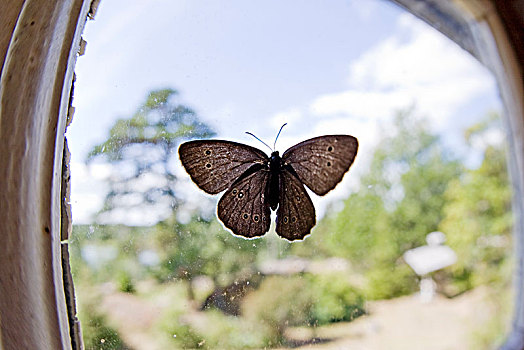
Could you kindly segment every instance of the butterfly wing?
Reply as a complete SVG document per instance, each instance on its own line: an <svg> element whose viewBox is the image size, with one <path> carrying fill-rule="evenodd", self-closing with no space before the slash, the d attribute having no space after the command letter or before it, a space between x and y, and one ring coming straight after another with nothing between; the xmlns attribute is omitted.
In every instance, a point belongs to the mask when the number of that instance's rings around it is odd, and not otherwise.
<svg viewBox="0 0 524 350"><path fill-rule="evenodd" d="M179 147L179 156L183 166L197 186L206 192L212 194L216 194L230 187L232 183L236 180L247 170L255 164L263 164L267 163L268 159L267 155L262 151L250 146L234 142L218 140L198 140L186 142Z"/></svg>
<svg viewBox="0 0 524 350"><path fill-rule="evenodd" d="M304 184L318 195L324 195L334 188L342 179L344 175L349 169L353 162L357 153L358 147L358 142L355 137L348 135L328 135L314 138L304 141L290 148L283 154L282 159L284 166L290 165Z"/></svg>
<svg viewBox="0 0 524 350"><path fill-rule="evenodd" d="M261 168L246 176L243 176L237 181L232 184L219 201L217 210L218 216L227 228L233 231L234 234L250 238L264 235L270 229L270 207L267 198L267 190L270 173L267 169Z"/></svg>
<svg viewBox="0 0 524 350"><path fill-rule="evenodd" d="M280 178L280 197L278 211L277 209L276 231L278 235L291 241L293 240L302 239L309 234L316 222L314 205L300 180L288 170L284 168L281 173Z"/></svg>

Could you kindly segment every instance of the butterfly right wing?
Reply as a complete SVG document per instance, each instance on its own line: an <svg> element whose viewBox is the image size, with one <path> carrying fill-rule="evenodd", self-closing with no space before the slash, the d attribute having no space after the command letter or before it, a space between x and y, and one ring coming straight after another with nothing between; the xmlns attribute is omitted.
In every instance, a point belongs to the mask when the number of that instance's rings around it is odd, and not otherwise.
<svg viewBox="0 0 524 350"><path fill-rule="evenodd" d="M264 235L270 229L270 208L267 196L267 189L270 176L270 171L261 167L259 169L248 175L241 178L237 181L227 190L219 201L217 210L218 216L225 226L231 230L234 234L250 238Z"/></svg>
<svg viewBox="0 0 524 350"><path fill-rule="evenodd" d="M279 204L277 212L276 231L278 235L289 240L300 240L310 233L316 222L315 211L314 205L300 180L287 169L283 169L280 176L280 183Z"/></svg>
<svg viewBox="0 0 524 350"><path fill-rule="evenodd" d="M228 188L247 170L255 164L265 164L269 161L267 155L262 151L250 146L234 142L218 140L196 140L183 143L179 148L179 156L183 166L197 186L209 194L216 194Z"/></svg>

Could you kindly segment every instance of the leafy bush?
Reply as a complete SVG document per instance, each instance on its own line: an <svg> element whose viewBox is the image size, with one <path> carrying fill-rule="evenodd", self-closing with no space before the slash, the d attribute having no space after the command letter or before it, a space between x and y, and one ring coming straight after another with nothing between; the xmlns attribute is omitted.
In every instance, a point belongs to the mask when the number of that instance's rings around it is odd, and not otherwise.
<svg viewBox="0 0 524 350"><path fill-rule="evenodd" d="M214 310L203 312L196 312L189 315L176 310L168 313L163 319L161 328L164 334L168 334L171 344L174 344L177 348L222 349L239 349L262 348L268 344L268 338L266 328L255 327L254 324L239 317L227 316L218 311Z"/></svg>
<svg viewBox="0 0 524 350"><path fill-rule="evenodd" d="M249 294L243 302L242 308L244 317L261 326L270 329L270 338L268 344L273 346L282 343L285 328L292 326L315 325L341 321L350 321L364 313L364 297L348 282L347 277L341 274L317 275L304 274L306 275L289 277L279 276L267 277L261 284L258 290Z"/></svg>
<svg viewBox="0 0 524 350"><path fill-rule="evenodd" d="M400 265L384 264L369 271L368 276L368 282L366 292L366 297L371 300L388 299L412 293L418 290L418 281L413 271L405 264Z"/></svg>
<svg viewBox="0 0 524 350"><path fill-rule="evenodd" d="M188 349L198 348L202 338L197 334L192 329L188 324L181 323L179 319L181 316L181 312L169 312L163 319L161 322L162 324L160 327L163 333L168 335L173 343L177 345L178 348L190 348Z"/></svg>
<svg viewBox="0 0 524 350"><path fill-rule="evenodd" d="M242 304L242 312L243 316L262 327L269 329L269 333L268 346L274 346L282 343L283 337L283 333L286 327L302 325L308 323L312 302L312 297L308 280L300 276L288 277L276 276L272 276L265 279L261 284L258 290L247 295Z"/></svg>
<svg viewBox="0 0 524 350"><path fill-rule="evenodd" d="M361 293L350 284L345 275L341 274L331 274L327 275L312 275L307 279L310 285L313 302L310 311L309 322L318 325L341 321L350 321L364 314L364 298Z"/></svg>
<svg viewBox="0 0 524 350"><path fill-rule="evenodd" d="M85 350L123 350L128 348L124 343L115 330L107 324L105 316L95 310L94 305L80 305L79 318L81 322L84 345Z"/></svg>
<svg viewBox="0 0 524 350"><path fill-rule="evenodd" d="M130 274L127 272L122 271L119 276L118 279L118 287L120 291L127 293L134 293L136 290L134 283Z"/></svg>
<svg viewBox="0 0 524 350"><path fill-rule="evenodd" d="M187 224L172 222L174 218L158 223L155 227L151 237L161 258L160 267L153 273L160 282L168 281L174 278L185 279L190 279L194 276L205 275L215 281L219 281L225 284L233 282L239 275L243 275L245 270L251 268L255 261L259 250L264 248L265 242L238 239L223 229L215 218L210 221L200 220L196 217Z"/></svg>

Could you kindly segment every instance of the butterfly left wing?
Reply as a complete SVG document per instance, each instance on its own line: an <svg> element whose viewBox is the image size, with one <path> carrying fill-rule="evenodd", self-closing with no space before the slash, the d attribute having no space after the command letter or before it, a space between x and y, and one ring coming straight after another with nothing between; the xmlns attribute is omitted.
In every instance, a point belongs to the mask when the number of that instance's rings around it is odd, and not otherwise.
<svg viewBox="0 0 524 350"><path fill-rule="evenodd" d="M262 164L267 163L268 159L267 155L262 151L250 146L234 142L218 140L197 140L184 143L179 147L179 156L183 166L197 186L206 192L212 194L216 194L226 189L246 171L255 164Z"/></svg>
<svg viewBox="0 0 524 350"><path fill-rule="evenodd" d="M349 169L353 162L357 153L358 147L358 142L355 137L348 135L327 135L310 139L302 142L288 149L282 156L282 161L284 166L289 165L294 169L301 181L317 195L324 195L334 188L342 179L344 175Z"/></svg>
<svg viewBox="0 0 524 350"><path fill-rule="evenodd" d="M217 210L218 216L227 228L233 231L234 234L250 238L264 235L270 229L270 208L267 196L267 190L270 173L267 169L261 168L246 176L243 176L237 181L232 184L219 201Z"/></svg>
<svg viewBox="0 0 524 350"><path fill-rule="evenodd" d="M288 170L284 168L281 173L280 180L279 206L277 211L276 230L278 235L291 241L302 239L309 234L316 222L314 206L308 194L299 179Z"/></svg>

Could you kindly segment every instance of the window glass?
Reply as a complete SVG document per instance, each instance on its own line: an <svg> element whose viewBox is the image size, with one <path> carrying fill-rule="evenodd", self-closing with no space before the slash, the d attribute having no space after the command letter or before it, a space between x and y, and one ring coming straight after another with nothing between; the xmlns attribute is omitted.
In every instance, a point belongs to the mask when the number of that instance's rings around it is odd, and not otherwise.
<svg viewBox="0 0 524 350"><path fill-rule="evenodd" d="M86 54L77 61L74 103L77 113L67 134L72 154L72 205L74 225L70 246L73 272L86 349L166 349L170 348L243 349L317 347L321 348L410 349L489 349L501 343L508 330L511 315L512 231L511 191L507 173L505 132L501 124L501 105L493 76L481 64L440 33L394 5L383 1L332 1L328 2L274 1L102 1L95 20L88 23L84 35L88 44ZM193 183L179 160L178 145L189 140L213 138L238 142L272 153L263 143L244 132L250 132L272 148L279 129L286 123L274 147L279 153L304 140L323 135L346 134L359 138L359 149L354 163L336 188L322 197L307 189L316 210L316 224L305 240L290 242L276 235L274 211L270 231L259 239L246 239L233 235L217 218L217 203L223 194L207 195Z"/></svg>

